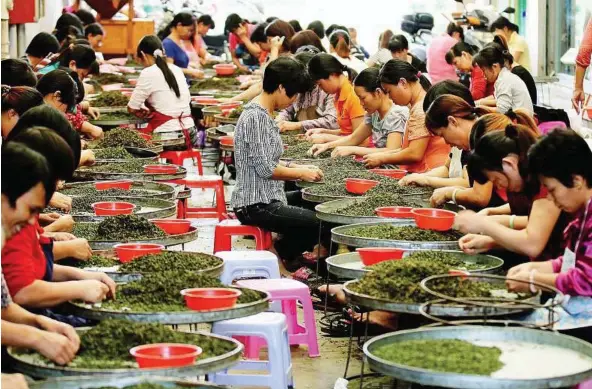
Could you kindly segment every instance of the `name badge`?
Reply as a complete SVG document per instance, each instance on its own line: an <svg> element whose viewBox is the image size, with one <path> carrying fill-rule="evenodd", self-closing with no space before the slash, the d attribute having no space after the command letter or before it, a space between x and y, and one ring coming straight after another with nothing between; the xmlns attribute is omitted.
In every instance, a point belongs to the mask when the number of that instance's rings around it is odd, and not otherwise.
<svg viewBox="0 0 592 389"><path fill-rule="evenodd" d="M568 248L566 248L563 256L563 260L561 269L561 273L567 272L569 270L575 267L575 263L576 259L575 253Z"/></svg>

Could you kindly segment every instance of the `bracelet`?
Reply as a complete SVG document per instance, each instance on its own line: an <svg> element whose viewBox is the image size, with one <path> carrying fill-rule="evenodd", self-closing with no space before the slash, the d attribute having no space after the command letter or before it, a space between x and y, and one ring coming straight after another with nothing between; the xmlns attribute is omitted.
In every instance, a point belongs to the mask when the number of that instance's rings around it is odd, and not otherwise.
<svg viewBox="0 0 592 389"><path fill-rule="evenodd" d="M453 203L453 204L457 205L456 196L457 192L458 192L461 190L457 188L456 190L455 188L452 194L451 199Z"/></svg>
<svg viewBox="0 0 592 389"><path fill-rule="evenodd" d="M516 215L511 215L509 221L509 228L514 229L515 229L514 222L515 224Z"/></svg>
<svg viewBox="0 0 592 389"><path fill-rule="evenodd" d="M536 269L532 269L530 272L529 278L530 286L530 291L533 293L535 293L539 290L535 287L534 282L534 276L537 271Z"/></svg>

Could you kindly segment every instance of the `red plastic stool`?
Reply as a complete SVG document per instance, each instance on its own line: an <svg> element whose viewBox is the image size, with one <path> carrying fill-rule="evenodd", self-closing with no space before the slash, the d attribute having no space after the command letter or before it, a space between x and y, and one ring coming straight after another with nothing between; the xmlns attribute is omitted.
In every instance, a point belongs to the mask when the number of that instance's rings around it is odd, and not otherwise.
<svg viewBox="0 0 592 389"><path fill-rule="evenodd" d="M187 188L214 189L216 200L216 207L189 207L186 201L180 200L180 204L179 207L183 207L185 212L185 218L216 218L220 221L227 219L228 217L226 209L223 179L219 176L201 176L182 180L181 180Z"/></svg>
<svg viewBox="0 0 592 389"><path fill-rule="evenodd" d="M258 227L243 225L237 220L224 220L215 226L215 232L214 253L225 251L231 251L232 245L231 240L233 235L244 236L251 236L255 238L256 246L256 250L268 250L272 245L272 239L271 232L262 229Z"/></svg>
<svg viewBox="0 0 592 389"><path fill-rule="evenodd" d="M182 166L185 159L191 159L195 158L196 160L199 175L203 177L203 169L201 152L196 149L191 150L179 151L165 151L160 154L160 158L165 159L172 164Z"/></svg>

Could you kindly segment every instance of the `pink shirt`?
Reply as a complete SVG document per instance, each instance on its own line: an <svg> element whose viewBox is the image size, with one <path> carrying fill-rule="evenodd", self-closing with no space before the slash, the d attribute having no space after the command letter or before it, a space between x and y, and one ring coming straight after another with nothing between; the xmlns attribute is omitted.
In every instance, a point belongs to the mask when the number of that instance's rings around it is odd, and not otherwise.
<svg viewBox="0 0 592 389"><path fill-rule="evenodd" d="M448 64L445 59L446 54L458 41L445 33L445 34L433 38L431 43L427 49L427 70L432 83L433 84L445 80L451 80L458 81L458 76L453 65Z"/></svg>
<svg viewBox="0 0 592 389"><path fill-rule="evenodd" d="M590 65L592 53L592 18L587 24L580 47L578 53L576 60L577 64L585 68L586 68Z"/></svg>
<svg viewBox="0 0 592 389"><path fill-rule="evenodd" d="M242 43L242 40L235 34L230 32L229 37L229 47L231 51L235 51L238 45ZM252 24L247 24L247 31L248 31L247 35L250 37L252 33L256 27L256 25Z"/></svg>

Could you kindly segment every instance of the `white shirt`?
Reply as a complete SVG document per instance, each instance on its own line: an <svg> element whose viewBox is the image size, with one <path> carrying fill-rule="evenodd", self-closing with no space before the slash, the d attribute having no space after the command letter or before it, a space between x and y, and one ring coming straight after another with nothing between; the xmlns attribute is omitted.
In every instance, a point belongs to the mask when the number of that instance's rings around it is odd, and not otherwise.
<svg viewBox="0 0 592 389"><path fill-rule="evenodd" d="M500 72L494 86L494 96L496 99L496 104L497 110L501 113L507 113L510 109L514 110L521 108L527 110L532 116L534 112L533 104L528 90L525 83L516 75L506 68L504 67Z"/></svg>
<svg viewBox="0 0 592 389"><path fill-rule="evenodd" d="M181 69L173 64L167 64L175 77L180 91L179 99L168 85L160 68L155 64L141 71L137 84L127 106L133 109L140 109L146 101L154 110L163 114L176 118L182 115L189 115L181 120L186 129L195 126L194 122L191 116L190 102L191 98L188 85L185 77ZM158 127L155 132L177 131L182 129L181 123L176 119L167 122Z"/></svg>
<svg viewBox="0 0 592 389"><path fill-rule="evenodd" d="M382 48L379 50L371 56L370 57L366 62L373 65L379 64L383 65L384 64L393 58L392 54L390 50L385 48Z"/></svg>
<svg viewBox="0 0 592 389"><path fill-rule="evenodd" d="M351 57L345 59L341 57L335 53L331 53L334 57L338 59L342 64L347 66L359 73L368 67L368 65L364 62L352 56L349 56Z"/></svg>

